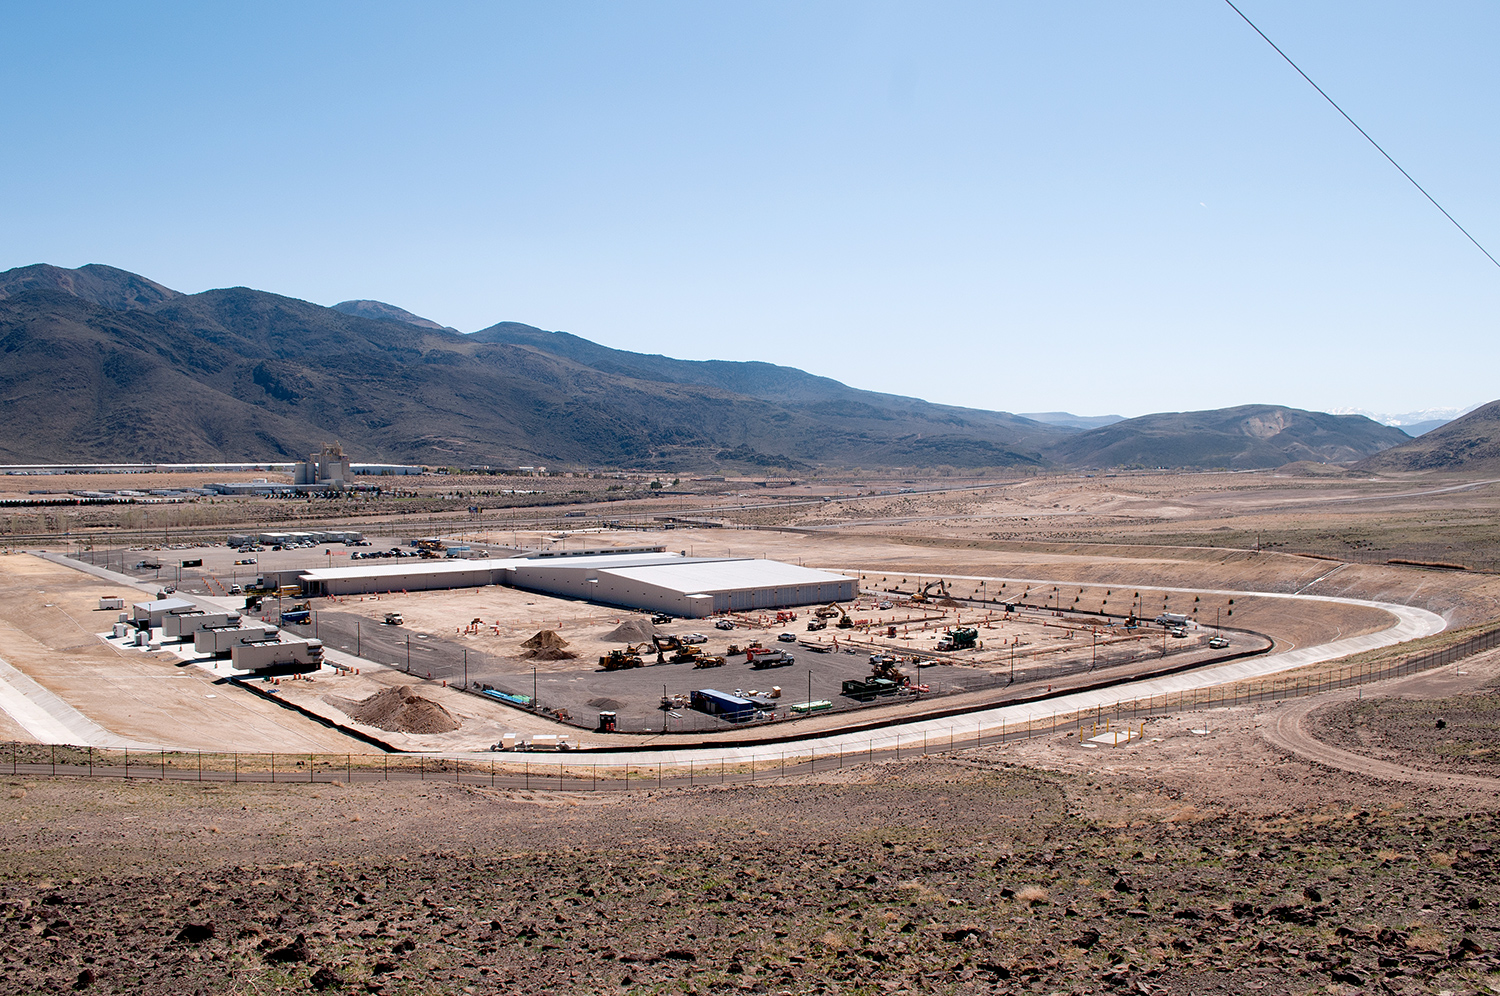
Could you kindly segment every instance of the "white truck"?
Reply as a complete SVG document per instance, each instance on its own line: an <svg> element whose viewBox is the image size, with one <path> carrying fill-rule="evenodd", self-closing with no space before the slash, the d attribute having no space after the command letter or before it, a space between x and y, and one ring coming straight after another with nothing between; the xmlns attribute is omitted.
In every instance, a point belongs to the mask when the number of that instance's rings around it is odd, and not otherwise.
<svg viewBox="0 0 1500 996"><path fill-rule="evenodd" d="M323 643L319 640L284 640L282 641L237 645L231 649L231 665L235 670L256 671L277 667L321 667L323 660Z"/></svg>

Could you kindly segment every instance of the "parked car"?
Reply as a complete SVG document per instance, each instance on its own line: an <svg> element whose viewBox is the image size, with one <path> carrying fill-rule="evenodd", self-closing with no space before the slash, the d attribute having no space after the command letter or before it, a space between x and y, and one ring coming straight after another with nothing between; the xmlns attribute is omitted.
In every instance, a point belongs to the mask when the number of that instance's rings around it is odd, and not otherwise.
<svg viewBox="0 0 1500 996"><path fill-rule="evenodd" d="M1208 647L1215 649L1224 649L1230 647L1230 641L1222 636L1215 636L1208 641Z"/></svg>
<svg viewBox="0 0 1500 996"><path fill-rule="evenodd" d="M783 632L777 636L778 641L790 643L796 642L797 637L793 634L789 632Z"/></svg>
<svg viewBox="0 0 1500 996"><path fill-rule="evenodd" d="M735 623L730 619L725 618L716 621L714 625L716 629L723 630L733 630L735 627Z"/></svg>
<svg viewBox="0 0 1500 996"><path fill-rule="evenodd" d="M695 633L691 633L684 636L680 637L681 642L688 644L701 644L706 643L708 639L706 635Z"/></svg>

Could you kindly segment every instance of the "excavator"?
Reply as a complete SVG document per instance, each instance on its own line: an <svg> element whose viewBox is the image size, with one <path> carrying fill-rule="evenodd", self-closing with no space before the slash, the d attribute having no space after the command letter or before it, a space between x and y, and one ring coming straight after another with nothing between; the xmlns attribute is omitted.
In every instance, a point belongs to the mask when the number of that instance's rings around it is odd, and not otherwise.
<svg viewBox="0 0 1500 996"><path fill-rule="evenodd" d="M939 579L925 584L920 590L912 595L910 601L919 604L925 604L932 600L932 589L937 588L936 598L950 598L949 593L943 580Z"/></svg>
<svg viewBox="0 0 1500 996"><path fill-rule="evenodd" d="M644 663L639 650L644 648L645 644L628 646L623 649L610 650L607 654L599 658L600 669L607 671L612 671L643 667Z"/></svg>
<svg viewBox="0 0 1500 996"><path fill-rule="evenodd" d="M651 639L657 653L657 664L691 662L695 662L703 655L701 650L698 646L685 643L676 636L668 636L664 637L653 635ZM671 658L666 657L668 652L672 653Z"/></svg>
<svg viewBox="0 0 1500 996"><path fill-rule="evenodd" d="M840 629L851 629L855 627L855 623L848 614L841 606L836 606L841 616L835 626Z"/></svg>

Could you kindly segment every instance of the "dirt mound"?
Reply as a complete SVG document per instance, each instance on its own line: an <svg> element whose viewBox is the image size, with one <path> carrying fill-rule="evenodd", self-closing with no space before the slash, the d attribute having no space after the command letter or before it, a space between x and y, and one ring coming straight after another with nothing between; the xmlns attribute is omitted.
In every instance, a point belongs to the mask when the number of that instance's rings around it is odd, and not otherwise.
<svg viewBox="0 0 1500 996"><path fill-rule="evenodd" d="M430 734L450 732L459 728L460 722L441 705L419 695L410 687L394 687L384 689L362 700L357 701L328 695L325 700L343 711L358 722L387 731L414 734Z"/></svg>
<svg viewBox="0 0 1500 996"><path fill-rule="evenodd" d="M552 630L542 630L520 645L524 648L536 650L553 648L557 649L566 648L570 644L556 632Z"/></svg>
<svg viewBox="0 0 1500 996"><path fill-rule="evenodd" d="M951 598L944 598L935 603L940 607L950 608L957 607L962 607L960 603Z"/></svg>
<svg viewBox="0 0 1500 996"><path fill-rule="evenodd" d="M626 620L601 638L607 642L615 642L631 644L649 642L656 633L655 626L645 617L634 617Z"/></svg>
<svg viewBox="0 0 1500 996"><path fill-rule="evenodd" d="M558 647L545 647L528 651L522 655L523 659L539 660L544 661L569 660L577 658L577 654Z"/></svg>

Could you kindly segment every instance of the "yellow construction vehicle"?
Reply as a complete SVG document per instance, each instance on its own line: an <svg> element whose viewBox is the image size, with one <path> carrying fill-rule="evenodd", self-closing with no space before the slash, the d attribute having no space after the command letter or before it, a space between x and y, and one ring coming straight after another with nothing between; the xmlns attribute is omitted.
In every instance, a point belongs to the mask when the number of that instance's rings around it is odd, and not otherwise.
<svg viewBox="0 0 1500 996"><path fill-rule="evenodd" d="M673 636L662 637L653 635L652 641L657 652L657 664L689 662L696 661L702 654L701 649L697 646L685 643L677 637ZM668 658L667 651L672 651L672 656Z"/></svg>
<svg viewBox="0 0 1500 996"><path fill-rule="evenodd" d="M932 600L932 589L937 588L936 596L941 599L950 597L949 593L943 580L939 579L926 584L909 599L914 603L924 604Z"/></svg>
<svg viewBox="0 0 1500 996"><path fill-rule="evenodd" d="M644 663L637 647L629 646L623 649L612 650L598 659L601 670L612 671L643 667Z"/></svg>
<svg viewBox="0 0 1500 996"><path fill-rule="evenodd" d="M820 619L830 619L842 613L842 609L835 602L825 606L821 606L814 611L814 615Z"/></svg>

